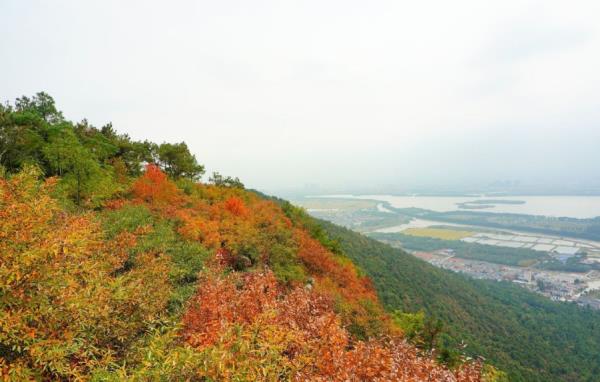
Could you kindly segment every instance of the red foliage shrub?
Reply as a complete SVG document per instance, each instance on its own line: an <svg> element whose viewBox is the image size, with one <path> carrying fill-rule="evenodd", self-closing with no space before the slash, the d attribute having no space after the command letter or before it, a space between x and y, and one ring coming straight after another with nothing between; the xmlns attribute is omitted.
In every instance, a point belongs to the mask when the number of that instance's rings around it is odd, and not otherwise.
<svg viewBox="0 0 600 382"><path fill-rule="evenodd" d="M104 208L110 210L117 210L122 208L126 203L126 201L122 199L115 199L113 200L109 200L105 202L104 203Z"/></svg>
<svg viewBox="0 0 600 382"><path fill-rule="evenodd" d="M247 216L248 214L248 210L245 205L243 201L240 198L236 197L231 197L225 201L225 209L229 211L231 213L235 215L240 217Z"/></svg>
<svg viewBox="0 0 600 382"><path fill-rule="evenodd" d="M201 285L193 302L183 319L185 328L184 336L189 343L197 347L202 347L213 344L223 333L226 327L234 323L251 323L256 316L274 304L277 293L277 282L272 273L262 273L232 274L226 277L217 277L212 274L205 274L201 281Z"/></svg>
<svg viewBox="0 0 600 382"><path fill-rule="evenodd" d="M134 196L154 206L174 206L182 202L183 197L180 191L175 184L168 179L165 173L162 172L159 167L153 164L147 164L145 173L134 182L132 189Z"/></svg>
<svg viewBox="0 0 600 382"><path fill-rule="evenodd" d="M269 361L274 365L261 364L265 371L280 368L289 372L288 378L295 381L453 381L475 382L480 380L481 366L477 363L467 364L454 373L436 363L433 359L421 356L416 348L399 338L352 342L342 326L339 318L333 311L333 301L327 297L303 287L296 287L286 294L278 285L273 274L269 271L258 273L231 273L226 276L215 276L214 272L203 277L197 294L183 319L185 340L191 345L202 350L216 347L226 352L232 352L239 355L231 360L227 367L232 372L244 362L257 363L265 362L264 354L270 353ZM234 337L228 336L232 327L238 328ZM277 357L272 357L273 346L277 346ZM244 338L249 339L251 343L239 342Z"/></svg>

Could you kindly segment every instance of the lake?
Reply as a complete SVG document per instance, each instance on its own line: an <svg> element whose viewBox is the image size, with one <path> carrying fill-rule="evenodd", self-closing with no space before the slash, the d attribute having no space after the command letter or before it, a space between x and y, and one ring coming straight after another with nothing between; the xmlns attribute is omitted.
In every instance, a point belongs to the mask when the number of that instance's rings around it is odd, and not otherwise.
<svg viewBox="0 0 600 382"><path fill-rule="evenodd" d="M406 208L415 207L439 212L456 211L472 211L525 214L530 215L540 215L556 217L589 218L600 216L600 196L475 196L456 197L444 196L405 196L383 195L329 195L325 197L369 199L387 202L392 206L398 208ZM476 209L466 209L458 208L460 204L479 207ZM520 204L515 202L525 202Z"/></svg>

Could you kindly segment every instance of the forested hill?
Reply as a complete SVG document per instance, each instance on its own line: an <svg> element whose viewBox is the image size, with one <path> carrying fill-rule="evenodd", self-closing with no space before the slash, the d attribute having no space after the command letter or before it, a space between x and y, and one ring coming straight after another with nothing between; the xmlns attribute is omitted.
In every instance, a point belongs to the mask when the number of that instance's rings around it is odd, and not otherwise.
<svg viewBox="0 0 600 382"><path fill-rule="evenodd" d="M473 279L435 267L400 250L327 222L320 222L329 236L336 238L347 255L370 276L383 303L390 310L398 309L413 312L423 309L431 317L439 318L452 338L445 338L452 343L462 339L468 344L467 351L473 354L480 354L509 374L511 381L600 381L600 313L571 304L553 302L543 297L511 284Z"/></svg>
<svg viewBox="0 0 600 382"><path fill-rule="evenodd" d="M385 311L370 280L312 218L287 203L278 203L247 190L238 179L214 174L207 183L200 181L204 170L183 142L175 144L137 141L115 131L110 124L97 129L86 121L72 123L58 111L51 96L41 93L31 98L24 97L0 107L0 378L4 381L393 381L502 381L503 373L479 360L467 358L455 348L439 346L439 327L429 325L423 315Z"/></svg>

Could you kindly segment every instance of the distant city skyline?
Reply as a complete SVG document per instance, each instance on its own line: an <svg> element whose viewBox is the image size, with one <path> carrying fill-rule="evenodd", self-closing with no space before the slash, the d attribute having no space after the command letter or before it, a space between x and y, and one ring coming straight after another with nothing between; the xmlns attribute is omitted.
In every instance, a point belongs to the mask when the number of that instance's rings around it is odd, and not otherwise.
<svg viewBox="0 0 600 382"><path fill-rule="evenodd" d="M249 187L271 192L305 189L308 183L327 190L470 189L506 180L519 182L519 187L572 193L600 189L600 22L600 1L409 2L287 1L184 1L162 2L152 1L54 2L5 0L0 5L2 45L0 100L13 102L16 97L47 91L70 120L86 119L98 127L111 121L116 129L137 139L174 142L185 140L207 170L240 177Z"/></svg>

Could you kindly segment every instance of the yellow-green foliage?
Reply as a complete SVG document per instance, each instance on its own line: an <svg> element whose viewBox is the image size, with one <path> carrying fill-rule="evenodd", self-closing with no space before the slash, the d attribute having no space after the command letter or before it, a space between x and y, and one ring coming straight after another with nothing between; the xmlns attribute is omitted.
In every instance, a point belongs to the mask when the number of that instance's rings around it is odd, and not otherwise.
<svg viewBox="0 0 600 382"><path fill-rule="evenodd" d="M145 253L139 254L135 266L126 269L125 264L128 258L126 249L136 241L133 234L119 235L109 242L103 240L103 233L99 225L88 214L80 215L67 214L59 209L55 200L50 197L53 180L42 183L37 180L38 172L33 168L28 168L8 180L0 180L0 363L0 372L7 380L18 381L33 379L55 380L84 378L90 369L111 363L145 327L164 310L170 293L167 258Z"/></svg>
<svg viewBox="0 0 600 382"><path fill-rule="evenodd" d="M486 364L483 368L482 372L481 381L484 382L507 382L509 381L508 377L506 373L492 366L493 365Z"/></svg>

